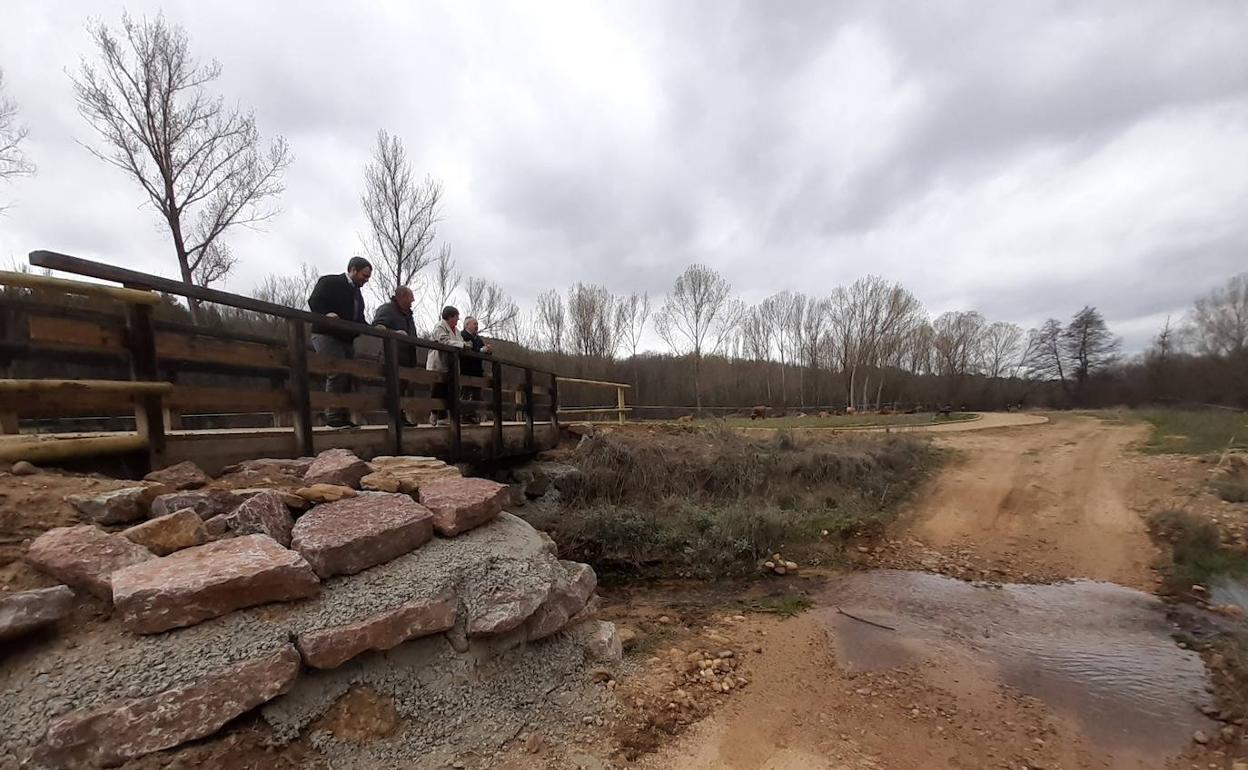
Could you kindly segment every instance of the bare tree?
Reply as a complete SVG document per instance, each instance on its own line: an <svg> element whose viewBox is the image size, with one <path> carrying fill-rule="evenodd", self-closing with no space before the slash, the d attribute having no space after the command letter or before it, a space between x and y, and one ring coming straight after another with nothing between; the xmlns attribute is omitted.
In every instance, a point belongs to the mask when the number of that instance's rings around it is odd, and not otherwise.
<svg viewBox="0 0 1248 770"><path fill-rule="evenodd" d="M467 301L467 312L478 320L480 333L495 332L511 325L519 314L518 306L499 284L481 278L469 277L464 288Z"/></svg>
<svg viewBox="0 0 1248 770"><path fill-rule="evenodd" d="M567 326L567 317L562 299L559 293L552 289L538 295L537 300L536 323L537 336L545 349L557 353L563 353L565 349Z"/></svg>
<svg viewBox="0 0 1248 770"><path fill-rule="evenodd" d="M1099 311L1090 306L1086 306L1072 318L1063 333L1062 345L1072 365L1073 376L1081 395L1087 381L1092 374L1115 362L1122 342L1112 334Z"/></svg>
<svg viewBox="0 0 1248 770"><path fill-rule="evenodd" d="M425 292L426 302L431 303L430 311L427 316L431 319L438 319L443 308L450 303L459 287L462 277L458 270L449 245L444 243L439 251L438 255L433 261L433 272Z"/></svg>
<svg viewBox="0 0 1248 770"><path fill-rule="evenodd" d="M85 61L73 81L79 111L105 140L103 149L87 148L96 156L136 178L169 227L183 281L191 283L208 278L221 279L232 265L227 250L212 247L229 228L238 225L256 225L273 217L278 208L265 204L283 191L282 175L292 159L285 141L279 136L262 149L253 113L226 108L221 97L211 97L205 88L221 74L220 63L201 64L191 57L187 33L179 26L168 26L162 16L138 21L122 16L123 39L117 38L103 23L93 22L87 26L99 52L98 69ZM197 319L197 304L192 303L192 317Z"/></svg>
<svg viewBox="0 0 1248 770"><path fill-rule="evenodd" d="M866 404L869 398L872 370L876 371L876 403L881 399L884 380L883 364L888 361L899 362L907 339L924 321L922 306L912 294L899 284L890 284L876 276L867 276L846 287L839 288L832 293L829 325L845 376L848 405ZM862 388L856 387L861 374Z"/></svg>
<svg viewBox="0 0 1248 770"><path fill-rule="evenodd" d="M1065 388L1068 381L1069 364L1063 344L1063 326L1057 319L1047 319L1042 326L1029 332L1027 346L1023 359L1023 366L1031 378L1039 380L1056 381Z"/></svg>
<svg viewBox="0 0 1248 770"><path fill-rule="evenodd" d="M671 293L666 296L662 307L655 317L656 331L675 352L692 354L693 360L693 379L696 408L701 411L701 386L700 379L702 359L708 340L718 328L735 324L737 319L728 316L732 308L728 302L731 286L720 274L705 265L695 264L690 266L676 279Z"/></svg>
<svg viewBox="0 0 1248 770"><path fill-rule="evenodd" d="M284 273L271 274L266 277L257 288L252 291L251 296L257 299L297 309L306 309L307 301L318 278L317 269L306 263L301 263L297 274Z"/></svg>
<svg viewBox="0 0 1248 770"><path fill-rule="evenodd" d="M372 157L365 168L365 188L360 200L370 229L361 239L374 268L372 283L374 290L383 301L390 298L399 287L413 285L423 269L435 260L432 249L441 215L443 188L441 183L428 176L422 181L416 181L401 138L379 130Z"/></svg>
<svg viewBox="0 0 1248 770"><path fill-rule="evenodd" d="M622 343L627 346L631 357L635 358L639 347L644 336L646 326L651 313L651 307L648 293L640 293L634 292L626 298L620 299L616 306L616 316L615 323L618 335Z"/></svg>
<svg viewBox="0 0 1248 770"><path fill-rule="evenodd" d="M1199 350L1210 355L1232 357L1248 355L1248 273L1242 273L1228 279L1224 285L1214 289L1197 299L1189 320L1193 337Z"/></svg>
<svg viewBox="0 0 1248 770"><path fill-rule="evenodd" d="M0 69L0 180L8 180L15 177L34 173L36 166L27 158L20 145L28 135L28 127L17 122L18 105L16 101L6 95L4 88L4 74ZM4 212L4 207L0 207L0 212Z"/></svg>
<svg viewBox="0 0 1248 770"><path fill-rule="evenodd" d="M520 311L507 323L501 324L494 336L509 340L523 347L533 349L540 347L541 343L536 321L536 314Z"/></svg>
<svg viewBox="0 0 1248 770"><path fill-rule="evenodd" d="M616 297L602 285L584 285L579 282L569 289L566 307L567 311L569 344L570 349L575 354L599 358L612 358L617 347L619 339L616 321Z"/></svg>
<svg viewBox="0 0 1248 770"><path fill-rule="evenodd" d="M978 357L980 370L986 376L993 379L1013 375L1019 364L1023 334L1021 327L1012 323L999 321L991 324L983 330Z"/></svg>
<svg viewBox="0 0 1248 770"><path fill-rule="evenodd" d="M941 314L933 323L932 347L937 367L937 372L949 380L948 392L949 398L956 398L963 379L974 371L982 345L986 322L982 315L974 311L952 311Z"/></svg>

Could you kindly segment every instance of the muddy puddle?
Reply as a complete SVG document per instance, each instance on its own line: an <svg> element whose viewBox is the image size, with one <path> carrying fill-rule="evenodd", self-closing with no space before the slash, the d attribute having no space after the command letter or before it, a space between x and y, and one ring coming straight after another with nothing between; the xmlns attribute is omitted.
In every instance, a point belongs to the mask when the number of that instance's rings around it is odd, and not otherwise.
<svg viewBox="0 0 1248 770"><path fill-rule="evenodd" d="M1160 601L1145 593L1112 584L1082 581L1051 585L975 585L929 573L883 570L848 574L832 581L817 604L832 632L843 664L850 670L877 670L936 660L990 669L991 675L1074 718L1087 736L1112 749L1116 746L1155 755L1178 752L1190 743L1193 731L1212 727L1197 709L1209 701L1203 664L1197 654L1176 647Z"/></svg>

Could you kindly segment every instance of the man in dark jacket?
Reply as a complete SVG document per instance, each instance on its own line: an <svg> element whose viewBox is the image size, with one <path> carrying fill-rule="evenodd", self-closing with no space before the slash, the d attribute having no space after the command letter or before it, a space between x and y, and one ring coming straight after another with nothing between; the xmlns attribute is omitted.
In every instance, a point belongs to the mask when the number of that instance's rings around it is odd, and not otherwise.
<svg viewBox="0 0 1248 770"><path fill-rule="evenodd" d="M414 295L410 287L400 287L390 300L376 310L372 322L373 326L387 329L414 338L416 333L412 307L414 303ZM416 358L416 350L414 346L400 343L398 360L400 365L407 367L415 366ZM417 425L404 414L403 422L410 427ZM409 383L402 382L403 395L409 395Z"/></svg>
<svg viewBox="0 0 1248 770"><path fill-rule="evenodd" d="M477 319L470 316L465 320L465 327L461 334L466 349L479 353L490 354L492 349L479 334L479 323ZM460 371L462 375L474 377L484 377L484 363L480 358L461 356ZM482 397L482 391L480 387L472 386L462 388L461 395L463 401L480 401ZM478 414L475 408L470 407L465 410L464 416L467 422L476 423L480 421Z"/></svg>
<svg viewBox="0 0 1248 770"><path fill-rule="evenodd" d="M361 288L371 278L372 268L370 263L362 257L354 257L349 260L346 273L320 276L307 302L311 311L328 317L365 324L364 305ZM314 324L312 338L313 348L319 354L328 358L349 359L354 357L354 339L359 334L320 327ZM327 425L336 428L356 427L346 407L333 407L326 410ZM349 393L352 388L350 375L329 373L326 377L326 393Z"/></svg>

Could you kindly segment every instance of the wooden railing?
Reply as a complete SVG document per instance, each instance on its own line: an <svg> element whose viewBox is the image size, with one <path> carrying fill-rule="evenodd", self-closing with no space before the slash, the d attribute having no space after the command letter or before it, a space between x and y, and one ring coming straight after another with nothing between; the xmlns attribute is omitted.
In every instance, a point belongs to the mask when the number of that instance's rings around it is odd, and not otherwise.
<svg viewBox="0 0 1248 770"><path fill-rule="evenodd" d="M625 422L628 415L632 410L627 406L626 393L632 386L625 383L593 380L569 377L558 376L556 381L560 382L614 389L616 393L616 406L592 407L566 407L558 409L558 414L562 416L583 415L614 414L620 423Z"/></svg>
<svg viewBox="0 0 1248 770"><path fill-rule="evenodd" d="M337 408L385 415L385 452L404 454L405 434L428 433L405 425L405 413L446 412L450 420L438 430L441 456L457 459L470 455L498 456L533 452L552 445L558 434L560 377L520 362L448 346L402 334L52 252L31 252L31 265L118 284L113 286L20 273L0 273L0 283L32 292L6 292L0 300L0 326L0 363L43 360L47 371L69 362L90 363L127 376L57 387L51 374L9 379L0 388L0 430L17 433L19 419L133 411L137 433L143 438L153 466L164 465L167 439L181 428L182 415L210 412L227 415L271 413L275 426L294 433L293 453L314 454L314 416L320 409ZM263 322L273 334L263 335L157 319L161 298L154 291L227 307ZM321 330L358 334L357 352L371 347L376 358L360 355L353 359L328 359L309 350L310 324ZM327 393L316 388L311 380L330 373L351 375L358 384L353 393ZM431 351L448 352L449 372L427 371L418 359ZM465 451L464 430L470 414L491 416L490 428L473 426L473 452ZM462 374L461 360L479 359L487 376L473 377ZM69 295L87 298L88 303L48 301ZM444 383L447 397L435 398L428 390ZM467 401L463 388L474 388L479 395ZM521 440L505 441L505 428ZM539 442L535 426L544 427Z"/></svg>

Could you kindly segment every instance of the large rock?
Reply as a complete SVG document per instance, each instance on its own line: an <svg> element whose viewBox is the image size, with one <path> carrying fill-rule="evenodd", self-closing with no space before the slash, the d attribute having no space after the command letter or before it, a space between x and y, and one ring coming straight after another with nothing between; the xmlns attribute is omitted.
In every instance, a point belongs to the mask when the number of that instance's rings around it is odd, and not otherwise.
<svg viewBox="0 0 1248 770"><path fill-rule="evenodd" d="M267 535L285 547L289 547L294 520L289 509L278 492L268 491L250 497L226 516L226 523L230 531L237 536L256 534Z"/></svg>
<svg viewBox="0 0 1248 770"><path fill-rule="evenodd" d="M128 760L213 734L229 721L283 693L300 672L300 655L291 645L283 649L215 671L192 684L172 688L147 697L119 700L72 712L51 721L38 755L42 762L61 765L114 766Z"/></svg>
<svg viewBox="0 0 1248 770"><path fill-rule="evenodd" d="M294 494L307 503L328 503L354 497L358 494L356 490L350 487L332 484L319 483L297 489Z"/></svg>
<svg viewBox="0 0 1248 770"><path fill-rule="evenodd" d="M355 497L317 506L301 517L293 527L292 548L300 553L322 578L343 574L352 574L393 559L412 550L429 541L433 530L433 514L406 495L383 493L364 493Z"/></svg>
<svg viewBox="0 0 1248 770"><path fill-rule="evenodd" d="M421 487L419 493L421 503L434 514L433 524L438 533L444 536L454 536L488 522L500 513L511 498L511 492L506 485L480 478L456 478L429 482Z"/></svg>
<svg viewBox="0 0 1248 770"><path fill-rule="evenodd" d="M243 502L244 498L228 490L211 489L183 491L160 495L152 502L150 514L153 517L162 516L187 508L194 509L205 521L215 516L231 512Z"/></svg>
<svg viewBox="0 0 1248 770"><path fill-rule="evenodd" d="M87 520L102 524L116 524L134 521L145 517L157 496L170 492L169 488L159 484L145 483L139 485L92 494L80 494L68 496L67 501Z"/></svg>
<svg viewBox="0 0 1248 770"><path fill-rule="evenodd" d="M146 548L158 556L164 556L179 550L203 544L209 540L204 521L194 510L189 508L148 520L123 531L122 536Z"/></svg>
<svg viewBox="0 0 1248 770"><path fill-rule="evenodd" d="M288 508L297 511L302 511L310 507L311 503L288 488L274 487L248 487L246 488L236 488L229 490L234 494L246 500L264 493L272 493L277 495Z"/></svg>
<svg viewBox="0 0 1248 770"><path fill-rule="evenodd" d="M280 458L264 458L248 460L228 466L222 472L227 474L244 473L256 474L258 476L286 476L302 478L315 459L310 457L292 459Z"/></svg>
<svg viewBox="0 0 1248 770"><path fill-rule="evenodd" d="M622 644L614 624L606 621L590 620L575 626L571 630L572 634L585 648L590 657L595 661L608 663L617 662L622 659Z"/></svg>
<svg viewBox="0 0 1248 770"><path fill-rule="evenodd" d="M206 485L211 481L210 477L192 461L185 461L174 465L148 473L144 478L145 480L162 484L173 490L188 490L197 489Z"/></svg>
<svg viewBox="0 0 1248 770"><path fill-rule="evenodd" d="M296 644L307 665L321 669L334 668L364 652L371 650L388 650L408 640L449 630L455 625L459 603L454 593L446 592L430 599L415 599L344 624L309 630L297 635Z"/></svg>
<svg viewBox="0 0 1248 770"><path fill-rule="evenodd" d="M423 483L448 478L458 478L462 476L458 469L436 458L419 456L379 456L370 461L369 465L373 472L362 478L360 483L361 487L367 490L415 494Z"/></svg>
<svg viewBox="0 0 1248 770"><path fill-rule="evenodd" d="M560 561L560 567L550 593L543 603L526 622L528 640L535 640L547 637L563 628L585 608L597 585L595 572L589 565L570 561Z"/></svg>
<svg viewBox="0 0 1248 770"><path fill-rule="evenodd" d="M91 524L51 529L39 536L30 546L25 556L26 561L39 570L74 588L84 590L107 602L112 596L111 575L117 570L156 558L146 548L117 534L111 534Z"/></svg>
<svg viewBox="0 0 1248 770"><path fill-rule="evenodd" d="M64 617L72 610L74 593L68 586L59 585L52 587L18 592L0 593L0 641L15 638L51 624Z"/></svg>
<svg viewBox="0 0 1248 770"><path fill-rule="evenodd" d="M276 601L284 601L308 597L317 593L319 581L307 562L295 552L283 548L267 535L255 534L211 543L177 552L164 558L134 565L115 572L112 577L113 599L125 626L136 633L148 634L191 625L238 609Z"/></svg>
<svg viewBox="0 0 1248 770"><path fill-rule="evenodd" d="M371 467L348 449L330 449L318 454L305 473L303 479L309 485L321 483L341 485L354 488L358 486L361 478L371 472Z"/></svg>

